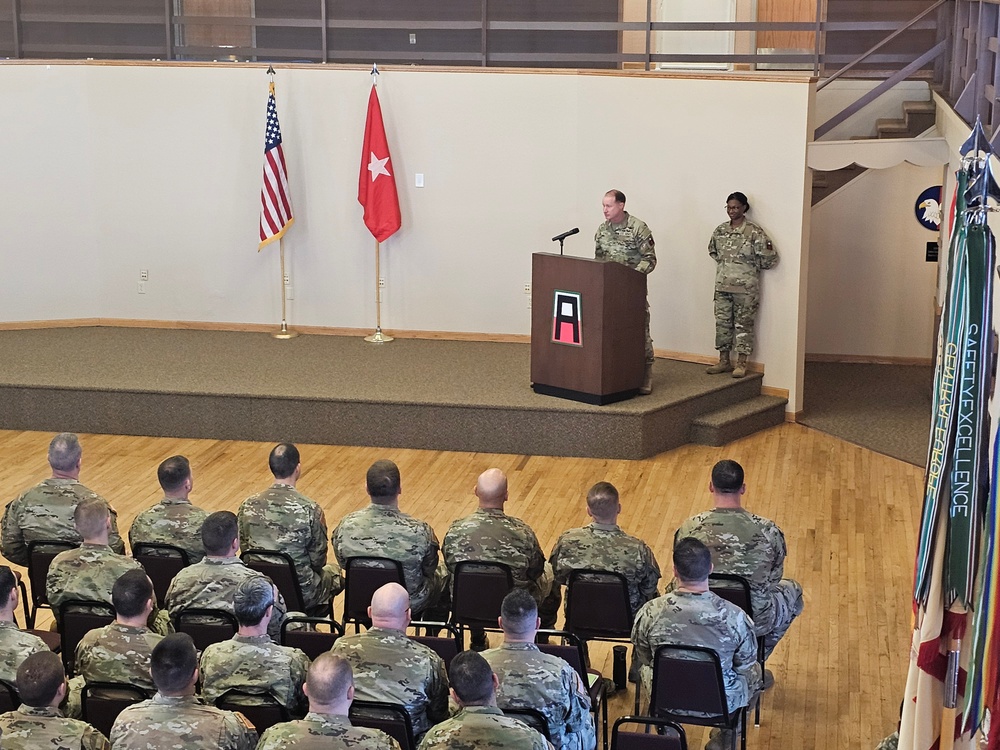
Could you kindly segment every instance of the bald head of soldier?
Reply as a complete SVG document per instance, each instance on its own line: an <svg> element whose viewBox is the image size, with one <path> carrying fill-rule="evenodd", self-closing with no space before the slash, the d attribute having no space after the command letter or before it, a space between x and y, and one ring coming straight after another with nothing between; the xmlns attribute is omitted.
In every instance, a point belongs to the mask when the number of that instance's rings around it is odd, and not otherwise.
<svg viewBox="0 0 1000 750"><path fill-rule="evenodd" d="M173 497L187 499L193 487L193 479L189 461L185 456L177 455L164 460L159 466L157 472L158 481L166 497Z"/></svg>
<svg viewBox="0 0 1000 750"><path fill-rule="evenodd" d="M236 515L230 511L218 511L209 515L203 523L201 531L202 542L208 557L234 558L239 547L238 532L238 523Z"/></svg>
<svg viewBox="0 0 1000 750"><path fill-rule="evenodd" d="M730 508L741 507L741 499L746 490L744 468L736 461L727 459L717 462L712 470L709 491L712 495L716 507Z"/></svg>
<svg viewBox="0 0 1000 750"><path fill-rule="evenodd" d="M17 582L17 578L10 567L4 565L0 567L0 622L14 623L14 614L19 602Z"/></svg>
<svg viewBox="0 0 1000 750"><path fill-rule="evenodd" d="M143 569L129 570L120 576L115 582L112 589L112 604L114 608L117 622L122 625L134 627L144 627L155 604L154 590L151 580Z"/></svg>
<svg viewBox="0 0 1000 750"><path fill-rule="evenodd" d="M78 479L82 462L82 449L77 435L73 433L60 433L51 440L48 450L48 461L52 471L53 477Z"/></svg>
<svg viewBox="0 0 1000 750"><path fill-rule="evenodd" d="M77 531L83 539L83 543L107 545L111 525L110 510L106 501L101 498L91 497L83 500L77 505L74 511L74 523Z"/></svg>
<svg viewBox="0 0 1000 750"><path fill-rule="evenodd" d="M163 638L153 649L151 654L150 671L153 682L159 693L165 696L181 696L194 695L198 676L198 665L197 652L191 636L185 633L173 633Z"/></svg>
<svg viewBox="0 0 1000 750"><path fill-rule="evenodd" d="M588 514L596 523L613 525L617 524L617 519L621 509L618 490L611 483L602 481L597 483L590 488L587 495L587 504Z"/></svg>
<svg viewBox="0 0 1000 750"><path fill-rule="evenodd" d="M393 461L383 459L373 463L366 473L366 491L372 503L381 506L397 506L399 496L401 492L401 481L399 469Z"/></svg>
<svg viewBox="0 0 1000 750"><path fill-rule="evenodd" d="M300 454L296 446L290 443L282 443L275 446L269 454L269 467L276 481L294 486L300 476L301 470Z"/></svg>
<svg viewBox="0 0 1000 750"><path fill-rule="evenodd" d="M499 686L499 681L486 659L476 651L462 651L453 658L449 670L449 679L452 697L461 707L472 706L496 706L496 691Z"/></svg>
<svg viewBox="0 0 1000 750"><path fill-rule="evenodd" d="M16 673L16 684L22 702L28 706L38 708L59 706L66 694L67 686L65 672L60 657L51 651L35 652L26 658L19 666Z"/></svg>
<svg viewBox="0 0 1000 750"><path fill-rule="evenodd" d="M410 619L409 594L405 588L397 583L387 583L374 592L368 612L374 627L404 631L409 624Z"/></svg>
<svg viewBox="0 0 1000 750"><path fill-rule="evenodd" d="M349 661L328 651L318 656L309 667L303 690L309 701L309 713L347 716L355 694L352 670Z"/></svg>
<svg viewBox="0 0 1000 750"><path fill-rule="evenodd" d="M697 538L691 537L684 537L675 543L673 551L673 570L675 578L680 582L680 588L690 591L703 592L708 590L708 578L713 569L711 553L707 546Z"/></svg>
<svg viewBox="0 0 1000 750"><path fill-rule="evenodd" d="M492 468L483 472L479 477L476 484L475 493L479 501L480 509L503 509L508 496L508 483L505 475L499 468Z"/></svg>

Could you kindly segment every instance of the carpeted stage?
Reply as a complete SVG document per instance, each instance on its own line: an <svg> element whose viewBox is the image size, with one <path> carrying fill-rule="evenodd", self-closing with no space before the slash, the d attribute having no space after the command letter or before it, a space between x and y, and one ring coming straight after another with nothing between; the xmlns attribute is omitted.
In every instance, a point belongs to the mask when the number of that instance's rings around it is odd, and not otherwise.
<svg viewBox="0 0 1000 750"><path fill-rule="evenodd" d="M696 417L760 397L761 375L752 373L742 380L704 374L704 365L656 360L653 395L611 405L593 406L533 393L529 384L529 344L406 339L375 345L351 337L307 335L283 342L262 333L104 327L0 331L0 428L350 445L499 453L639 459L691 442L691 426Z"/></svg>

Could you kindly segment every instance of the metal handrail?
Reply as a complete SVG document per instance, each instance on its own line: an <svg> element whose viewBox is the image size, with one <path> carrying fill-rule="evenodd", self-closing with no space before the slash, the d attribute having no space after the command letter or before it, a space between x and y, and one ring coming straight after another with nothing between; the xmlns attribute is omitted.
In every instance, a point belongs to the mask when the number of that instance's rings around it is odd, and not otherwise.
<svg viewBox="0 0 1000 750"><path fill-rule="evenodd" d="M938 0L934 4L928 7L908 22L889 35L858 57L833 74L817 84L816 91L820 90L859 64L894 39L909 29L933 11L952 0Z"/></svg>

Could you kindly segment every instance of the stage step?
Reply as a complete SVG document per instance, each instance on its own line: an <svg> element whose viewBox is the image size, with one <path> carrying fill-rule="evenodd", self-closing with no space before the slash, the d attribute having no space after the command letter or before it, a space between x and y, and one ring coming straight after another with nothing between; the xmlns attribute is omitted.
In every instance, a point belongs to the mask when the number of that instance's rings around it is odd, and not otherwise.
<svg viewBox="0 0 1000 750"><path fill-rule="evenodd" d="M711 446L723 446L737 439L784 422L787 399L779 397L761 395L697 417L691 423L689 434L690 442Z"/></svg>

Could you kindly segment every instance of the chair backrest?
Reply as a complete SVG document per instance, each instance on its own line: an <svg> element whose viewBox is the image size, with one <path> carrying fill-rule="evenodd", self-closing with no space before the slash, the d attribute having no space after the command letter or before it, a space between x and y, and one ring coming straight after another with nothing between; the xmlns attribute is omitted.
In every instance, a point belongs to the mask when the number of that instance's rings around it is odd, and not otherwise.
<svg viewBox="0 0 1000 750"><path fill-rule="evenodd" d="M5 680L0 680L0 713L16 710L21 703L17 690L15 685Z"/></svg>
<svg viewBox="0 0 1000 750"><path fill-rule="evenodd" d="M305 612L306 607L294 561L287 553L277 550L271 550L259 548L255 548L244 551L240 557L248 567L268 577L274 584L285 601L288 610Z"/></svg>
<svg viewBox="0 0 1000 750"><path fill-rule="evenodd" d="M466 561L457 563L453 578L453 594L451 623L472 628L497 628L503 598L514 588L512 572L507 564L477 561Z"/></svg>
<svg viewBox="0 0 1000 750"><path fill-rule="evenodd" d="M589 678L586 665L586 658L582 642L575 634L565 631L542 629L536 633L536 646L544 653L561 658L570 664L579 674L584 684L589 686ZM549 642L537 642L541 639L547 637ZM561 639L561 643L554 643L551 639Z"/></svg>
<svg viewBox="0 0 1000 750"><path fill-rule="evenodd" d="M613 725L611 741L611 750L687 750L686 733L679 724L663 719L645 716L622 716ZM623 728L631 724L640 725L644 728L642 732Z"/></svg>
<svg viewBox="0 0 1000 750"><path fill-rule="evenodd" d="M739 607L753 620L753 613L750 584L747 579L737 575L720 573L711 573L709 577L709 588L713 593Z"/></svg>
<svg viewBox="0 0 1000 750"><path fill-rule="evenodd" d="M208 645L228 640L237 632L238 628L237 620L233 614L224 610L193 608L185 608L172 616L175 631L187 633L191 636L199 652L204 650Z"/></svg>
<svg viewBox="0 0 1000 750"><path fill-rule="evenodd" d="M25 617L25 628L33 628L34 620L29 603L29 598L27 589L24 581L19 571L14 570L14 574L16 579L16 584L19 590L19 595L20 601ZM15 624L17 624L17 619L15 613Z"/></svg>
<svg viewBox="0 0 1000 750"><path fill-rule="evenodd" d="M286 708L270 693L254 693L234 688L227 691L217 698L215 702L216 707L225 710L238 712L244 715L254 726L259 735L275 724L289 721L290 717Z"/></svg>
<svg viewBox="0 0 1000 750"><path fill-rule="evenodd" d="M402 705L382 702L359 700L355 699L352 703L349 710L349 718L352 725L377 729L383 731L399 743L401 750L416 750L416 743L409 715Z"/></svg>
<svg viewBox="0 0 1000 750"><path fill-rule="evenodd" d="M189 565L190 561L186 550L176 546L162 543L144 542L134 544L132 549L133 557L142 565L152 582L157 602L161 603L165 602L167 590L175 575L181 570Z"/></svg>
<svg viewBox="0 0 1000 750"><path fill-rule="evenodd" d="M310 660L314 660L321 654L330 650L337 639L344 634L344 629L341 624L329 618L298 616L290 616L283 621L280 632L280 639L281 645L297 648L306 653ZM312 628L305 628L289 627L298 624L310 625Z"/></svg>
<svg viewBox="0 0 1000 750"><path fill-rule="evenodd" d="M545 739L551 742L551 736L547 719L543 713L537 709L524 707L525 708L504 708L503 713L507 716L517 719L543 735Z"/></svg>
<svg viewBox="0 0 1000 750"><path fill-rule="evenodd" d="M458 628L448 623L428 621L411 621L408 627L417 631L422 628L426 631L431 630L436 630L438 635L420 635L415 632L407 636L412 640L422 644L432 649L443 659L446 670L450 668L451 661L462 649L462 635ZM446 630L447 636L440 636L440 630Z"/></svg>
<svg viewBox="0 0 1000 750"><path fill-rule="evenodd" d="M699 646L661 645L656 650L653 663L653 673L649 712L651 716L665 718L684 723L711 725L730 721L730 716L720 658L713 649Z"/></svg>
<svg viewBox="0 0 1000 750"><path fill-rule="evenodd" d="M367 610L371 603L372 596L377 589L386 584L395 582L405 586L405 579L401 563L397 560L381 557L356 556L348 558L345 562L344 573L345 577L344 622L370 627L371 623Z"/></svg>
<svg viewBox="0 0 1000 750"><path fill-rule="evenodd" d="M567 587L566 629L584 639L630 639L634 614L631 610L627 579L619 572L589 569L571 571Z"/></svg>
<svg viewBox="0 0 1000 750"><path fill-rule="evenodd" d="M35 540L28 543L27 547L28 557L28 575L31 591L33 610L37 610L41 606L49 606L46 590L46 583L48 571L52 561L59 553L67 550L74 549L80 545L62 540ZM34 613L28 627L33 627Z"/></svg>
<svg viewBox="0 0 1000 750"><path fill-rule="evenodd" d="M106 737L110 735L111 729L116 719L124 708L152 697L147 691L133 684L112 682L90 682L84 684L81 693L81 703L82 719L102 732Z"/></svg>
<svg viewBox="0 0 1000 750"><path fill-rule="evenodd" d="M115 615L112 606L104 602L91 600L73 599L61 603L59 610L61 655L67 676L72 676L74 672L75 653L76 647L85 634L91 630L102 627L114 621Z"/></svg>

